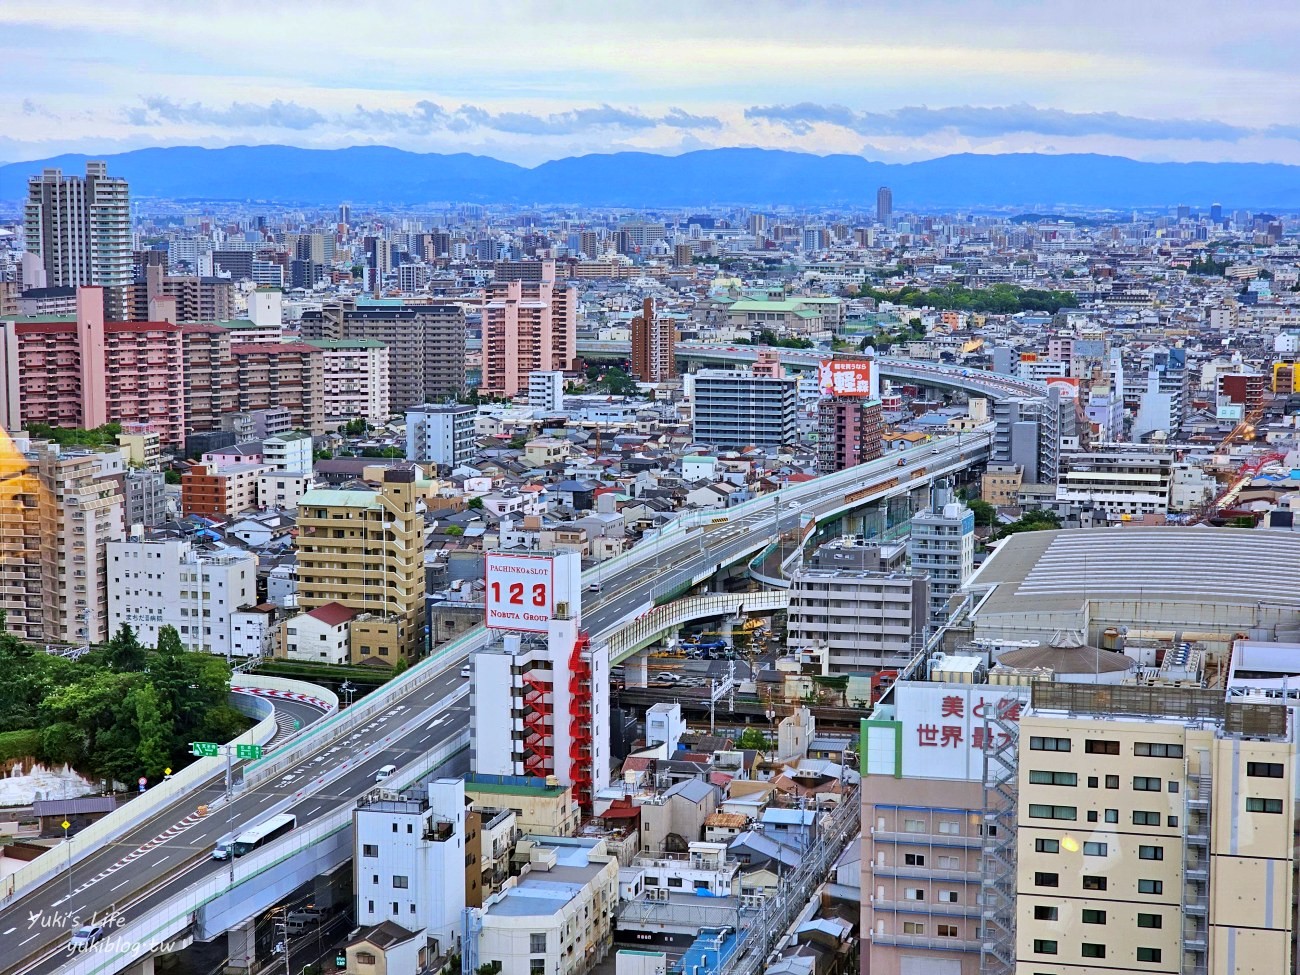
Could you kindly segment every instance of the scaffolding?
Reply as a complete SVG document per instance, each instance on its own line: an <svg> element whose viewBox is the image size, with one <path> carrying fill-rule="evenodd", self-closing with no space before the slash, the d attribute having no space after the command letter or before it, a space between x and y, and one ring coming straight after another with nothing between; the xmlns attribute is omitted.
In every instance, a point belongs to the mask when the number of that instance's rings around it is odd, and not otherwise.
<svg viewBox="0 0 1300 975"><path fill-rule="evenodd" d="M984 752L984 790L982 866L980 975L1013 975L1016 967L1016 904L1017 892L1016 855L1018 808L1018 722L1011 711L998 710L985 718L985 740L989 745Z"/></svg>

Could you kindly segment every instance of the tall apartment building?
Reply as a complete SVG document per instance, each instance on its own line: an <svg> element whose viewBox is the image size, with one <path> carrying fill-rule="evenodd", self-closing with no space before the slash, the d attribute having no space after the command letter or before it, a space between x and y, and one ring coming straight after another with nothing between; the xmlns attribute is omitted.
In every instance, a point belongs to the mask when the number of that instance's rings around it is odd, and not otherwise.
<svg viewBox="0 0 1300 975"><path fill-rule="evenodd" d="M234 318L234 288L232 278L178 275L168 275L161 265L147 265L144 270L144 279L133 281L130 291L130 315L132 320L142 321L150 318L150 303L161 297L175 298L176 322L215 322Z"/></svg>
<svg viewBox="0 0 1300 975"><path fill-rule="evenodd" d="M362 418L375 425L386 423L391 414L390 353L383 343L375 339L307 340L307 344L320 349L323 353L324 403L325 423L336 427L356 418Z"/></svg>
<svg viewBox="0 0 1300 975"><path fill-rule="evenodd" d="M555 776L563 786L573 786L574 798L589 813L593 795L609 784L609 703L599 690L608 686L608 654L604 647L593 647L572 617L556 615L543 635L509 633L472 656L471 715L471 766L476 775Z"/></svg>
<svg viewBox="0 0 1300 975"><path fill-rule="evenodd" d="M79 288L76 317L47 320L13 320L0 322L0 425L15 431L34 421L56 426L92 428L111 422L148 424L168 445L179 445L184 439L185 382L181 328L167 322L105 321L101 288Z"/></svg>
<svg viewBox="0 0 1300 975"><path fill-rule="evenodd" d="M564 392L565 384L563 371L554 370L535 370L528 375L528 404L532 409L546 413L558 413L564 409Z"/></svg>
<svg viewBox="0 0 1300 975"><path fill-rule="evenodd" d="M491 394L512 396L527 389L528 374L535 370L564 370L570 368L576 354L577 288L557 284L555 262L548 260L540 262L541 280L536 282L515 281L495 282L486 286L483 302L483 390Z"/></svg>
<svg viewBox="0 0 1300 975"><path fill-rule="evenodd" d="M422 553L424 523L415 467L386 468L379 490L310 490L299 500L297 513L298 605L306 611L337 602L359 614L352 622L349 635L351 662L393 666L401 657L413 662L423 650L426 588Z"/></svg>
<svg viewBox="0 0 1300 975"><path fill-rule="evenodd" d="M131 526L153 527L165 521L169 515L168 498L164 473L158 470L138 469L127 469L124 479L125 524L129 530Z"/></svg>
<svg viewBox="0 0 1300 975"><path fill-rule="evenodd" d="M992 463L1017 465L1022 468L1025 483L1042 484L1055 482L1059 472L1062 440L1076 434L1076 400L1061 396L1058 387L1050 387L1046 395L1020 397L998 400L993 405L992 411L995 430L991 453Z"/></svg>
<svg viewBox="0 0 1300 975"><path fill-rule="evenodd" d="M315 435L325 434L324 357L322 350L304 342L287 343L261 343L231 344L230 353L234 363L238 411L247 412L278 407L289 410L294 428L306 430Z"/></svg>
<svg viewBox="0 0 1300 975"><path fill-rule="evenodd" d="M406 413L406 435L407 441L406 458L415 462L436 464L441 467L453 468L468 462L474 454L474 428L476 409L470 406L427 404Z"/></svg>
<svg viewBox="0 0 1300 975"><path fill-rule="evenodd" d="M458 942L466 899L466 808L464 780L452 778L430 781L424 793L415 788L403 793L375 791L362 798L353 812L354 838L354 881L357 925L365 926L391 920L437 941L437 954L450 954Z"/></svg>
<svg viewBox="0 0 1300 975"><path fill-rule="evenodd" d="M878 223L887 227L892 226L893 219L892 194L891 188L883 186L878 189L876 197L876 218Z"/></svg>
<svg viewBox="0 0 1300 975"><path fill-rule="evenodd" d="M361 305L347 300L304 312L299 326L303 339L359 340L372 339L382 342L389 350L390 408L395 412L463 393L465 388L465 316L462 306L448 303L409 305Z"/></svg>
<svg viewBox="0 0 1300 975"><path fill-rule="evenodd" d="M852 397L832 396L823 398L818 404L818 431L817 452L818 474L828 474L879 458L882 454L882 439L883 421L880 401Z"/></svg>
<svg viewBox="0 0 1300 975"><path fill-rule="evenodd" d="M238 549L214 552L201 551L188 539L145 540L140 535L127 540L110 541L107 546L108 619L112 633L123 624L130 625L144 644L155 645L162 626L174 626L187 649L230 657L250 655L243 634L235 630L239 610L253 607L257 601L257 556Z"/></svg>
<svg viewBox="0 0 1300 975"><path fill-rule="evenodd" d="M128 321L127 292L133 280L131 224L128 183L122 178L108 176L104 161L86 161L86 176L64 176L60 169L45 169L40 176L30 178L24 214L25 250L36 257L39 280L23 281L29 287L68 287L95 286L104 290L96 295L103 303L103 317L111 321Z"/></svg>
<svg viewBox="0 0 1300 975"><path fill-rule="evenodd" d="M68 451L43 442L16 442L4 439L0 504L0 607L5 613L6 630L33 643L52 642L82 643L103 641L109 634L107 611L106 549L109 542L122 538L124 529L121 481L126 467L119 452Z"/></svg>
<svg viewBox="0 0 1300 975"><path fill-rule="evenodd" d="M1225 699L1224 690L1172 687L1102 687L1084 684L1035 684L1030 705L1020 719L1019 760L1015 775L1015 920L1013 948L1017 971L1198 972L1231 973L1293 971L1295 729L1293 713L1283 701L1262 696Z"/></svg>
<svg viewBox="0 0 1300 975"><path fill-rule="evenodd" d="M184 369L186 378L184 414L187 434L222 429L222 418L237 412L239 407L236 364L231 352L232 330L213 324L187 324L182 327Z"/></svg>
<svg viewBox="0 0 1300 975"><path fill-rule="evenodd" d="M929 505L912 516L908 552L913 574L928 576L930 593L929 614L931 623L937 626L947 622L949 601L972 575L974 551L974 514L966 504L955 498L950 481L944 479L931 484Z"/></svg>
<svg viewBox="0 0 1300 975"><path fill-rule="evenodd" d="M896 545L884 550L877 546L862 550L875 556L861 562L862 568L832 568L819 565L791 572L787 637L790 647L818 649L826 658L830 674L860 674L903 667L914 655L915 638L923 633L927 622L929 581L906 572L903 563L903 547Z"/></svg>
<svg viewBox="0 0 1300 975"><path fill-rule="evenodd" d="M760 375L750 371L740 371L705 369L688 378L692 401L692 435L694 440L723 448L740 448L750 445L773 447L794 442L797 438L797 378L790 376Z"/></svg>
<svg viewBox="0 0 1300 975"><path fill-rule="evenodd" d="M660 383L674 380L677 375L675 353L675 346L678 335L672 319L656 318L654 300L648 297L643 300L642 313L631 320L631 367L633 377L647 383Z"/></svg>

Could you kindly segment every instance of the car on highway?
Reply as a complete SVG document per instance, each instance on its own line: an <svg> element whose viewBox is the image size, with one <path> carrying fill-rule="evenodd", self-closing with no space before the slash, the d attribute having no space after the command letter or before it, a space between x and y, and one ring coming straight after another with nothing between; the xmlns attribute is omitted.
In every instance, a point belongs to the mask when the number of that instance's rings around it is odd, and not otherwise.
<svg viewBox="0 0 1300 975"><path fill-rule="evenodd" d="M460 678L467 678L471 677L472 673L472 669L470 664L466 664L461 668L460 673Z"/></svg>
<svg viewBox="0 0 1300 975"><path fill-rule="evenodd" d="M663 673L657 674L653 681L660 683L675 684L680 682L681 678L674 673L665 672Z"/></svg>
<svg viewBox="0 0 1300 975"><path fill-rule="evenodd" d="M586 588L588 592L600 593L602 589L601 583L597 582L589 583Z"/></svg>
<svg viewBox="0 0 1300 975"><path fill-rule="evenodd" d="M211 859L224 861L230 859L232 853L234 842L233 837L229 837L218 841L211 852Z"/></svg>
<svg viewBox="0 0 1300 975"><path fill-rule="evenodd" d="M104 925L83 925L72 936L69 943L69 948L74 951L85 950L104 938L106 932Z"/></svg>

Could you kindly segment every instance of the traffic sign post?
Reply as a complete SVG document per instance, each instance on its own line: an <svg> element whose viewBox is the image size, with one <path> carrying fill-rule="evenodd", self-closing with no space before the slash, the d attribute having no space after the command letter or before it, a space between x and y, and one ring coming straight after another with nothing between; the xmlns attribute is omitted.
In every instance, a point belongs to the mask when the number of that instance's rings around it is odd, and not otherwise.
<svg viewBox="0 0 1300 975"><path fill-rule="evenodd" d="M239 759L258 759L262 757L263 753L263 747L259 745L249 744L240 744L235 746L235 756Z"/></svg>
<svg viewBox="0 0 1300 975"><path fill-rule="evenodd" d="M201 757L217 757L221 752L221 746L213 742L193 742L191 745L191 753L196 756Z"/></svg>

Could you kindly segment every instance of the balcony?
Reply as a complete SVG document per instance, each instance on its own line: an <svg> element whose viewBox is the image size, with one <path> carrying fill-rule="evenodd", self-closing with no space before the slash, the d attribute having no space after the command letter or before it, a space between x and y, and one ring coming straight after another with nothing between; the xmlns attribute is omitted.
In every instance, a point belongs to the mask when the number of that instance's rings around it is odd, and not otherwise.
<svg viewBox="0 0 1300 975"><path fill-rule="evenodd" d="M981 848L983 844L983 837L925 832L921 833L879 830L872 828L870 832L871 838L878 843L888 843L975 849Z"/></svg>
<svg viewBox="0 0 1300 975"><path fill-rule="evenodd" d="M980 952L980 942L976 939L930 937L926 936L890 933L872 932L870 938L872 943L887 946L907 947L946 951L973 952Z"/></svg>
<svg viewBox="0 0 1300 975"><path fill-rule="evenodd" d="M870 870L875 877L948 881L977 884L981 883L982 876L979 870L940 870L926 867L892 866L872 864Z"/></svg>
<svg viewBox="0 0 1300 975"><path fill-rule="evenodd" d="M983 908L979 905L970 904L936 903L924 901L871 900L871 907L878 912L917 914L940 916L978 918L982 916Z"/></svg>

